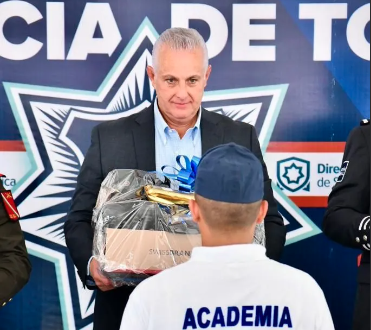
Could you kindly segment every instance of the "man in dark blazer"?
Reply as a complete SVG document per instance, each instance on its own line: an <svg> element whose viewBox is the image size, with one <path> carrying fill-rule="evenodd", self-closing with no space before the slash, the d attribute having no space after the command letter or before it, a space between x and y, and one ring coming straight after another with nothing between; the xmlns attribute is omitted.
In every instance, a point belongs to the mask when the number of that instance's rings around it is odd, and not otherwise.
<svg viewBox="0 0 371 330"><path fill-rule="evenodd" d="M19 215L10 192L5 190L0 179L0 308L8 304L12 299L27 283L29 279L31 271L31 266L25 243L23 234L19 222ZM0 174L0 178L4 176Z"/></svg>
<svg viewBox="0 0 371 330"><path fill-rule="evenodd" d="M278 212L276 203L274 199L270 180L263 159L255 129L250 125L234 121L224 116L209 112L201 108L201 100L212 69L209 65L206 45L203 39L195 30L174 28L164 32L155 44L153 52L153 66L149 66L147 71L157 95L156 101L148 108L132 116L101 124L93 129L91 145L87 153L78 178L77 186L65 229L66 242L82 282L89 288L98 287L95 305L94 322L94 330L118 330L126 303L133 289L129 287L114 289L110 281L101 274L98 262L92 256L93 232L91 224L92 214L102 182L110 171L117 169L138 169L148 171L159 170L162 165L175 165L176 155L201 156L211 148L224 143L233 142L248 148L261 160L264 169L265 191L264 199L268 201L269 209L265 221L267 256L278 261L285 243L286 232L282 218Z"/></svg>
<svg viewBox="0 0 371 330"><path fill-rule="evenodd" d="M343 165L341 169L341 173L329 197L328 208L325 215L323 225L323 230L326 235L333 240L345 246L362 251L361 263L358 272L358 285L354 317L353 330L370 330L370 120L363 120L360 126L354 129L349 136L346 146L343 159Z"/></svg>

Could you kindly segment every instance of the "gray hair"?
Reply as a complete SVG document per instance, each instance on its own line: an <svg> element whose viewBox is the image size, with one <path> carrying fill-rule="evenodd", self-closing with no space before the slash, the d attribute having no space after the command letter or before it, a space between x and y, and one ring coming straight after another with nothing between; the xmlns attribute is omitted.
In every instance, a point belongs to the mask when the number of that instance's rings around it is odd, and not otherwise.
<svg viewBox="0 0 371 330"><path fill-rule="evenodd" d="M204 54L204 60L205 70L207 69L209 64L208 51L206 44L202 36L195 29L183 28L171 28L162 33L154 45L153 50L152 56L153 68L157 71L158 63L158 58L161 47L165 45L169 46L172 50L187 50L191 51L194 50L199 49L203 50Z"/></svg>

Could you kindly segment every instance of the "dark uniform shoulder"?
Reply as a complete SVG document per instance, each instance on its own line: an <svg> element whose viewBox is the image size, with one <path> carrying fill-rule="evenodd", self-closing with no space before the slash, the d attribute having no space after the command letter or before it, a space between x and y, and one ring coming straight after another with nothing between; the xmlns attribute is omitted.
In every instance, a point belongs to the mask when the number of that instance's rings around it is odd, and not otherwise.
<svg viewBox="0 0 371 330"><path fill-rule="evenodd" d="M361 121L359 129L361 130L363 134L365 139L366 139L369 145L370 128L370 121L369 119L365 119Z"/></svg>
<svg viewBox="0 0 371 330"><path fill-rule="evenodd" d="M364 144L365 140L369 143L368 139L370 132L370 120L368 119L363 119L360 123L360 125L353 128L349 134L347 141L347 145L350 146L357 145L361 143Z"/></svg>

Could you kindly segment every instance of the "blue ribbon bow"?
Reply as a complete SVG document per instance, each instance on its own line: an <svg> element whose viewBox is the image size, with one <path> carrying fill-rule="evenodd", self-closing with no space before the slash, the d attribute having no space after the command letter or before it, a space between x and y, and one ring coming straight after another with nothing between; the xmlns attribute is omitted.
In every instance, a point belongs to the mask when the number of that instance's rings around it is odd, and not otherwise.
<svg viewBox="0 0 371 330"><path fill-rule="evenodd" d="M187 156L181 155L176 157L176 161L181 170L179 170L169 165L162 166L161 170L165 176L171 180L175 180L179 182L179 190L188 192L192 192L194 190L194 186L198 167L201 158L194 156L191 161ZM173 174L164 172L164 168L171 168L175 170L178 174ZM181 160L184 160L185 165L184 167Z"/></svg>

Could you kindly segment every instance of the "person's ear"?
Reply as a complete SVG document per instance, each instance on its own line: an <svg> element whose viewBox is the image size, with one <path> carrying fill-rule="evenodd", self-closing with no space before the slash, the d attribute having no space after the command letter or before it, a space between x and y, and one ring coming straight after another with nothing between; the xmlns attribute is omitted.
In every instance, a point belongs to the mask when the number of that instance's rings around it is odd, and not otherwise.
<svg viewBox="0 0 371 330"><path fill-rule="evenodd" d="M212 67L210 64L206 72L205 79L205 88L207 85L207 83L210 77L212 69Z"/></svg>
<svg viewBox="0 0 371 330"><path fill-rule="evenodd" d="M190 200L189 207L190 210L192 215L193 221L198 224L199 224L200 220L200 211L196 201L194 200Z"/></svg>
<svg viewBox="0 0 371 330"><path fill-rule="evenodd" d="M263 200L260 205L258 217L256 222L259 224L261 224L264 220L266 216L268 209L268 202L264 200Z"/></svg>
<svg viewBox="0 0 371 330"><path fill-rule="evenodd" d="M155 71L153 67L152 66L148 66L147 69L147 74L149 78L154 89L156 89L155 82Z"/></svg>

